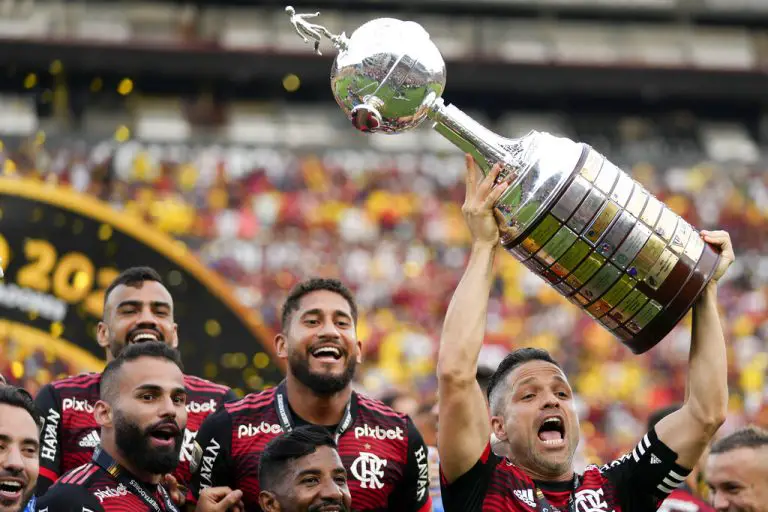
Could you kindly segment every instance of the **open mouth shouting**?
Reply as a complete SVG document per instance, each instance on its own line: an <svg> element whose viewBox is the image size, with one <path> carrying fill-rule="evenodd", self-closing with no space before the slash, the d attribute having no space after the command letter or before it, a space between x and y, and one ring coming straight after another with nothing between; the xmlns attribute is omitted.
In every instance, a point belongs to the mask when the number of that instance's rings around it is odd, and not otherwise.
<svg viewBox="0 0 768 512"><path fill-rule="evenodd" d="M560 447L565 446L565 423L563 418L559 416L549 416L544 419L539 426L538 431L538 439L547 447L557 448Z"/></svg>
<svg viewBox="0 0 768 512"><path fill-rule="evenodd" d="M176 442L180 438L181 432L177 425L170 423L164 423L157 426L150 428L148 432L148 436L152 445L156 447L175 447Z"/></svg>
<svg viewBox="0 0 768 512"><path fill-rule="evenodd" d="M312 348L310 351L310 356L311 358L323 363L334 363L342 359L344 352L338 345L320 345Z"/></svg>
<svg viewBox="0 0 768 512"><path fill-rule="evenodd" d="M0 477L0 502L9 503L19 502L22 499L26 483L23 478L15 477Z"/></svg>

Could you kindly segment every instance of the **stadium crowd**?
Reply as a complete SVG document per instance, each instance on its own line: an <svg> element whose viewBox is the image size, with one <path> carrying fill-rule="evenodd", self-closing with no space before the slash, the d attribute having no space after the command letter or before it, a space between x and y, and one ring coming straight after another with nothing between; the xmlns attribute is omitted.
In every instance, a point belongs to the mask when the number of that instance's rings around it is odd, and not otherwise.
<svg viewBox="0 0 768 512"><path fill-rule="evenodd" d="M242 302L259 311L266 325L278 330L281 301L293 284L310 275L340 277L354 292L360 306L359 338L363 340L364 362L358 370L356 386L414 416L434 420L436 350L444 314L468 256L468 236L460 211L464 191L461 154L439 155L390 154L335 150L293 152L277 149L203 147L178 149L134 143L62 144L28 140L18 144L7 143L0 152L0 165L5 176L56 182L100 198L186 242L206 264L230 281ZM493 369L510 348L528 344L548 349L571 377L576 390L583 433L582 463L609 460L630 448L645 431L647 417L651 410L683 400L690 328L690 315L651 353L638 357L509 256L499 258L500 271L490 303L488 329L480 365ZM631 167L615 161L665 203L699 229L720 228L730 232L739 259L720 290L729 352L730 412L723 433L750 423L768 426L768 177L765 166L708 162L680 167L637 161ZM33 391L50 380L76 370L37 349L24 372L9 363L22 355L3 339L0 372Z"/></svg>

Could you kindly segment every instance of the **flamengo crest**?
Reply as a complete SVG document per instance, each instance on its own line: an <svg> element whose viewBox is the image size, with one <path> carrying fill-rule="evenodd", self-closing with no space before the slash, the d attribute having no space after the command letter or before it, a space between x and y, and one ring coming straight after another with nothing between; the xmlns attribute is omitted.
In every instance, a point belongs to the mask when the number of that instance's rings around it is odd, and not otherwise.
<svg viewBox="0 0 768 512"><path fill-rule="evenodd" d="M384 472L383 468L386 467L388 460L379 458L376 454L368 452L361 452L352 464L350 469L354 477L361 482L361 488L366 489L370 488L375 489L382 489L385 485L381 480L384 476Z"/></svg>

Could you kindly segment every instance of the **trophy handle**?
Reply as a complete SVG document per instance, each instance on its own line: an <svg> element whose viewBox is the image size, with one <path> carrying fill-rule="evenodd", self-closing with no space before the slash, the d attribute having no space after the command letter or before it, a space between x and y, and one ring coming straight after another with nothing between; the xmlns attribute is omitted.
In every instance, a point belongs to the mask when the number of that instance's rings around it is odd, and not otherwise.
<svg viewBox="0 0 768 512"><path fill-rule="evenodd" d="M433 129L466 153L471 154L484 174L488 174L495 163L501 163L503 167L498 178L498 182L508 179L513 182L518 179L520 172L524 165L520 157L523 150L522 142L518 139L506 139L486 128L466 114L454 105L445 105L443 98L436 98L426 115L434 122Z"/></svg>

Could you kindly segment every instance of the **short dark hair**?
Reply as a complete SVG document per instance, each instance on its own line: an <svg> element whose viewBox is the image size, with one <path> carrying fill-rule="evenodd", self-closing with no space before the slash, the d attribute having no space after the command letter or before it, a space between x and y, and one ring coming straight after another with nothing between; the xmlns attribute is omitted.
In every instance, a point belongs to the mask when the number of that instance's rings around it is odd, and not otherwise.
<svg viewBox="0 0 768 512"><path fill-rule="evenodd" d="M328 429L324 427L315 425L306 425L294 429L271 440L266 446L260 458L258 476L261 489L273 492L280 481L284 479L285 471L290 464L298 459L314 453L319 447L328 446L337 450L337 445Z"/></svg>
<svg viewBox="0 0 768 512"><path fill-rule="evenodd" d="M355 324L357 324L358 314L357 305L351 291L339 280L330 278L319 278L315 277L299 283L293 287L285 301L282 308L281 321L281 327L284 331L289 322L291 314L299 309L301 299L310 293L323 290L332 292L341 296L348 302Z"/></svg>
<svg viewBox="0 0 768 512"><path fill-rule="evenodd" d="M757 449L763 447L768 447L768 430L755 426L748 426L735 431L713 443L710 452L712 454L717 454L726 452L741 448Z"/></svg>
<svg viewBox="0 0 768 512"><path fill-rule="evenodd" d="M651 413L648 418L647 423L647 430L649 431L655 427L657 423L667 416L679 410L682 405L676 404L662 408L658 409Z"/></svg>
<svg viewBox="0 0 768 512"><path fill-rule="evenodd" d="M104 296L104 305L106 306L108 298L111 293L116 287L121 285L137 287L141 286L145 281L152 281L164 284L160 275L155 269L147 266L137 266L128 268L119 274L110 284L105 291Z"/></svg>
<svg viewBox="0 0 768 512"><path fill-rule="evenodd" d="M476 379L481 388L482 391L487 394L489 387L491 379L494 373L494 371L486 366L481 366L483 367L479 367L476 373Z"/></svg>
<svg viewBox="0 0 768 512"><path fill-rule="evenodd" d="M4 404L10 406L19 408L24 410L30 415L37 426L40 427L42 423L42 416L35 405L33 398L25 389L11 385L0 385L0 404ZM40 432L38 428L38 437Z"/></svg>
<svg viewBox="0 0 768 512"><path fill-rule="evenodd" d="M493 398L494 392L504 380L509 373L520 365L533 361L544 361L552 364L562 369L559 363L552 358L548 351L539 348L529 347L525 347L513 351L506 356L501 362L489 380L487 391L487 395L492 413L498 409L498 405Z"/></svg>
<svg viewBox="0 0 768 512"><path fill-rule="evenodd" d="M101 375L100 388L100 397L102 400L109 401L113 399L117 393L115 381L119 371L125 363L134 361L142 357L148 357L164 359L177 365L183 373L183 365L179 351L161 342L144 342L130 345L120 352L116 358L107 364Z"/></svg>

